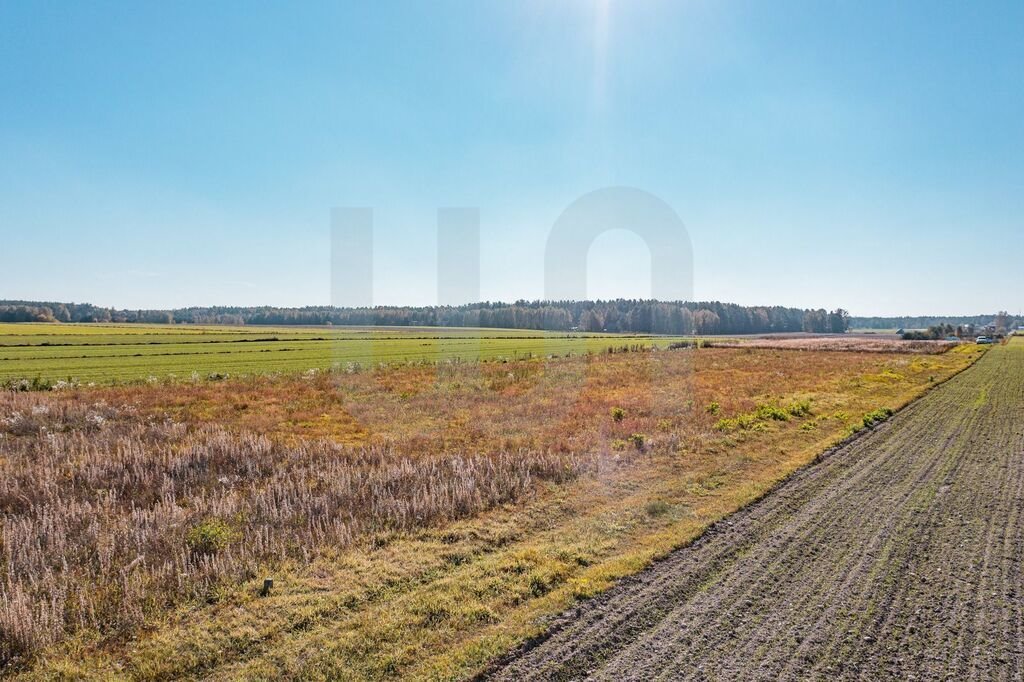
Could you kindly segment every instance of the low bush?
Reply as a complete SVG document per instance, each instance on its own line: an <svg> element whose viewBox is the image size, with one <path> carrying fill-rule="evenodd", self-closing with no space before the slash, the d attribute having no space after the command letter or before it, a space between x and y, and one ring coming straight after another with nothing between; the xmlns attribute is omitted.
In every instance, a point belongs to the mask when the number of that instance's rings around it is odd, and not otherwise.
<svg viewBox="0 0 1024 682"><path fill-rule="evenodd" d="M806 399L792 403L787 409L790 415L797 417L810 416L812 413L811 401Z"/></svg>
<svg viewBox="0 0 1024 682"><path fill-rule="evenodd" d="M715 424L714 429L720 431L747 430L751 429L762 430L767 427L766 422L776 421L787 422L792 417L803 417L811 414L810 400L802 400L794 403L785 408L771 403L759 404L753 412L741 414L735 417L721 419ZM713 403L708 407L708 412L713 414L718 411L717 403ZM712 406L716 407L714 411L710 410Z"/></svg>
<svg viewBox="0 0 1024 682"><path fill-rule="evenodd" d="M753 428L758 425L759 421L758 416L754 413L748 413L739 415L733 418L727 418L719 420L716 424L714 428L719 431L747 430Z"/></svg>
<svg viewBox="0 0 1024 682"><path fill-rule="evenodd" d="M757 406L755 413L756 417L763 420L788 421L790 417L789 412L774 404L762 404Z"/></svg>
<svg viewBox="0 0 1024 682"><path fill-rule="evenodd" d="M862 420L863 426L869 428L885 421L895 413L891 408L880 408L864 415Z"/></svg>
<svg viewBox="0 0 1024 682"><path fill-rule="evenodd" d="M186 535L186 543L195 554L214 554L223 549L236 539L236 533L229 524L218 518L210 518L202 521L191 528Z"/></svg>
<svg viewBox="0 0 1024 682"><path fill-rule="evenodd" d="M669 350L709 348L716 347L713 342L703 339L693 339L691 340L684 340L670 343L667 347Z"/></svg>

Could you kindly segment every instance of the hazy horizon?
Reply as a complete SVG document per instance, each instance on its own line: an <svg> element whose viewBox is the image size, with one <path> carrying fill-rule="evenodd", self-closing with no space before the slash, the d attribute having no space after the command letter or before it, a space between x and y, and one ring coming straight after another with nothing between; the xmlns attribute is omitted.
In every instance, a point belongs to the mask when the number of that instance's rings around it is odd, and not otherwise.
<svg viewBox="0 0 1024 682"><path fill-rule="evenodd" d="M682 302L694 303L711 302L716 301L727 304L735 304L751 308L766 308L779 307L806 310L831 310L842 308L855 318L953 318L987 316L995 316L1000 310L990 311L983 310L969 313L950 313L942 312L906 313L890 315L850 311L841 305L789 306L775 303L740 303L718 299L696 299ZM89 304L102 308L120 311L146 310L155 311L183 310L193 308L254 308L267 307L285 309L300 309L310 307L335 307L341 309L355 309L351 306L333 306L329 304L309 304L274 306L259 304L252 305L234 304L193 304L172 307L136 306L132 307L81 300L57 299L48 300L11 297L0 301L19 301L43 303ZM516 299L512 300L486 300L457 304L445 304L455 307L490 304L495 305L512 305L520 301L528 303L545 302L546 299ZM422 306L403 304L378 304L382 307L415 308L442 304L429 304ZM586 299L593 302L612 301L617 299ZM1020 317L1018 312L1001 309L1016 317ZM618 297L629 301L628 297Z"/></svg>

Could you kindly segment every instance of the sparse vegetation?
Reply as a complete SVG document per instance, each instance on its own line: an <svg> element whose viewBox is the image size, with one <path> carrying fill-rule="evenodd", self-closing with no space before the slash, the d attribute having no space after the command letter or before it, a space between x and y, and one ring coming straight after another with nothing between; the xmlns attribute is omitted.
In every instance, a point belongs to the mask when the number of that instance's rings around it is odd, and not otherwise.
<svg viewBox="0 0 1024 682"><path fill-rule="evenodd" d="M810 400L804 399L805 400L800 400L793 403L788 406L787 410L789 414L795 417L802 417L812 415L812 405Z"/></svg>
<svg viewBox="0 0 1024 682"><path fill-rule="evenodd" d="M864 415L862 420L863 426L869 428L887 420L895 412L890 408L879 408Z"/></svg>
<svg viewBox="0 0 1024 682"><path fill-rule="evenodd" d="M759 429L764 428L767 422L787 422L793 417L801 418L811 415L810 401L805 400L792 403L785 409L774 403L758 403L753 411L740 414L734 417L719 420L715 425L716 430L725 432L739 430Z"/></svg>
<svg viewBox="0 0 1024 682"><path fill-rule="evenodd" d="M671 505L667 502L663 500L653 500L645 505L645 512L650 516L654 517L666 515L671 510Z"/></svg>

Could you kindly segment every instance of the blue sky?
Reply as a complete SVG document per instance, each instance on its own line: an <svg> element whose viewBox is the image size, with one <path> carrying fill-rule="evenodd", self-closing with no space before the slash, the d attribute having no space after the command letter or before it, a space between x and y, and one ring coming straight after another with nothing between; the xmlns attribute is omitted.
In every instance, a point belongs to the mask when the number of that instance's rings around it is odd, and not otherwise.
<svg viewBox="0 0 1024 682"><path fill-rule="evenodd" d="M376 214L376 303L436 303L436 212L439 207L476 206L481 214L481 296L490 300L542 296L547 232L566 206L584 193L613 184L641 188L668 202L684 220L693 243L695 296L743 303L848 308L856 314L969 314L1024 307L1018 272L1024 256L1024 3L710 2L635 0L628 2L119 3L6 2L0 10L0 298L72 300L129 308L219 304L330 304L330 210L337 206L373 206ZM590 253L590 296L646 296L650 257L639 237L617 230L597 239Z"/></svg>

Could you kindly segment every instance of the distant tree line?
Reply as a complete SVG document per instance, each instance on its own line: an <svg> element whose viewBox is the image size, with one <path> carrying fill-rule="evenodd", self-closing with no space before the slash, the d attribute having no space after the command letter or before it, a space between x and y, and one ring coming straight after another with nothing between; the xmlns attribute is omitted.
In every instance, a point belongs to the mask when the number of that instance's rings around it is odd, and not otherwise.
<svg viewBox="0 0 1024 682"><path fill-rule="evenodd" d="M1007 313L970 316L928 316L906 317L851 317L850 322L851 329L894 329L921 330L942 325L948 325L965 327L971 325L982 327L993 323L996 317ZM1016 323L1013 318L1009 318L1007 325Z"/></svg>
<svg viewBox="0 0 1024 682"><path fill-rule="evenodd" d="M926 330L906 330L902 336L905 340L933 340L951 337L968 338L975 336L979 332L1001 336L1013 331L1019 322L1005 311L1000 311L990 318L984 317L989 321L982 324L975 324L971 323L955 325L949 321L929 326Z"/></svg>
<svg viewBox="0 0 1024 682"><path fill-rule="evenodd" d="M115 310L87 304L23 301L0 301L0 322L124 322L147 323L172 323L176 321L172 311L141 310Z"/></svg>
<svg viewBox="0 0 1024 682"><path fill-rule="evenodd" d="M625 332L671 334L745 334L783 332L843 333L849 328L850 316L843 310L806 310L782 307L744 306L719 302L664 302L652 300L620 299L608 301L519 301L512 303L487 302L460 306L341 308L327 306L295 308L254 307L194 307L172 310L118 310L85 304L18 301L0 301L0 322L68 322L179 323L233 325L328 325L349 326L366 325L475 327L598 332Z"/></svg>
<svg viewBox="0 0 1024 682"><path fill-rule="evenodd" d="M950 323L941 323L929 327L925 330L915 330L905 331L902 335L903 340L939 340L952 337L963 338L974 336L976 332L977 327L972 324L954 326Z"/></svg>

